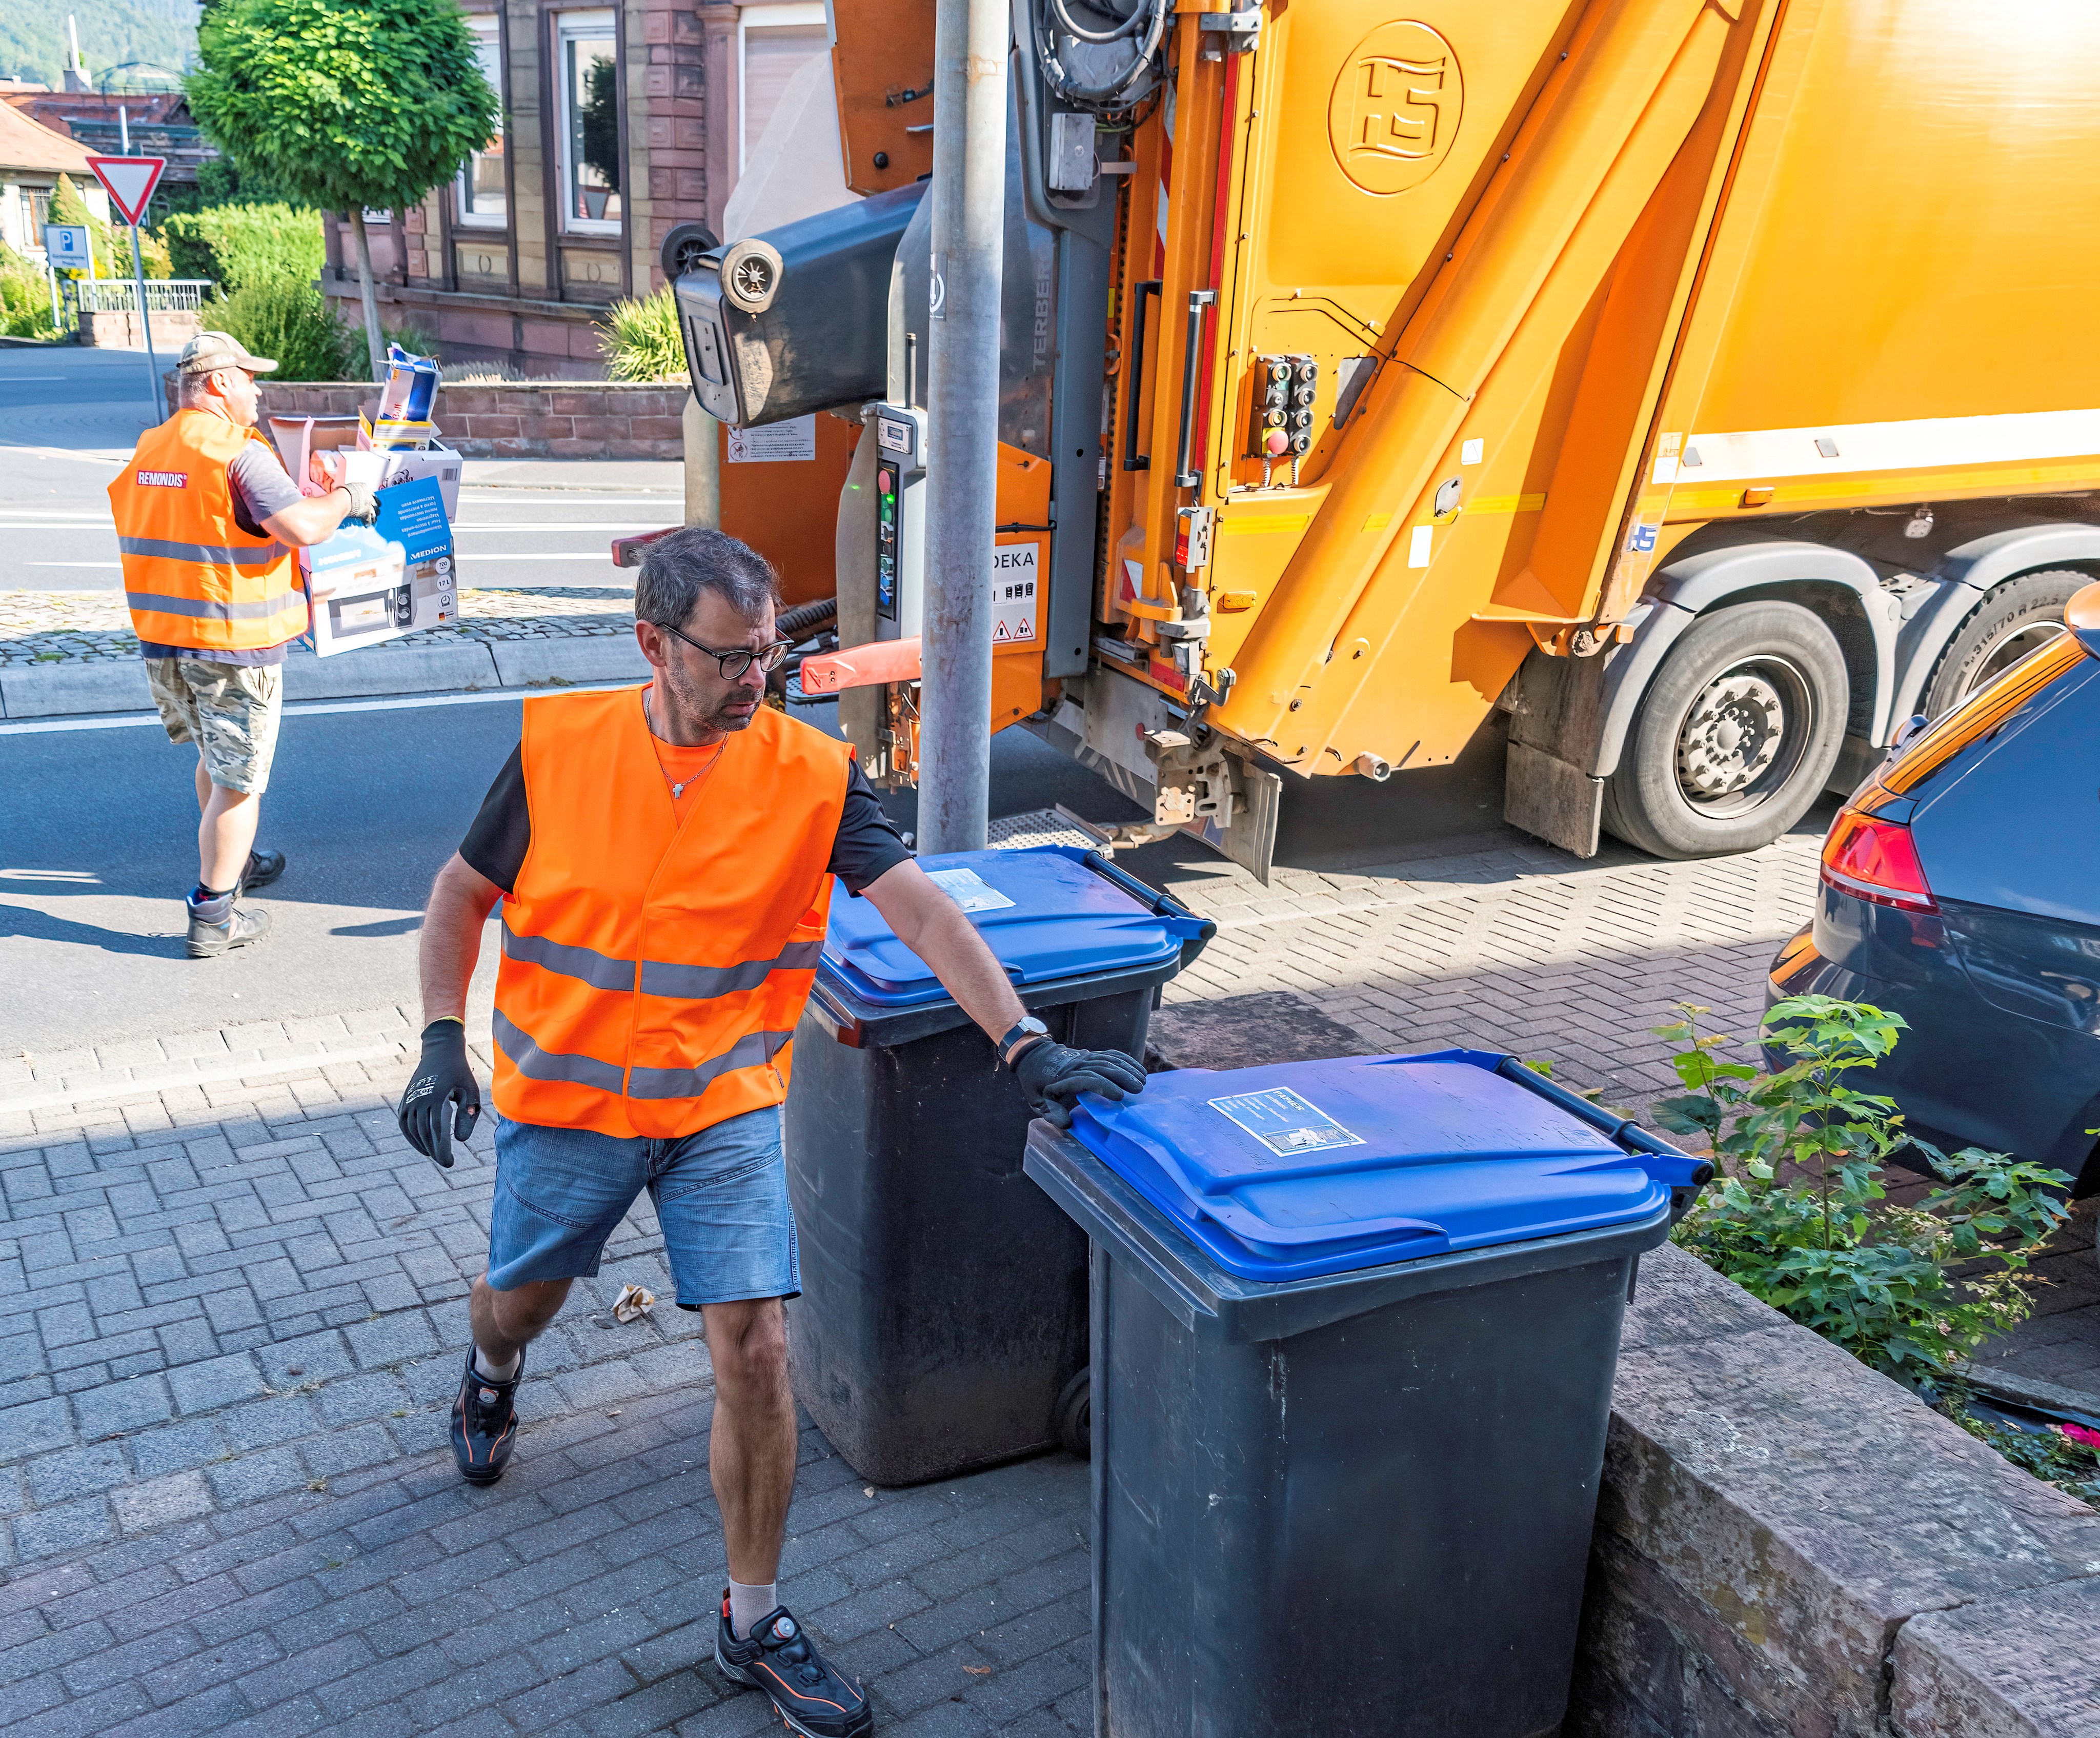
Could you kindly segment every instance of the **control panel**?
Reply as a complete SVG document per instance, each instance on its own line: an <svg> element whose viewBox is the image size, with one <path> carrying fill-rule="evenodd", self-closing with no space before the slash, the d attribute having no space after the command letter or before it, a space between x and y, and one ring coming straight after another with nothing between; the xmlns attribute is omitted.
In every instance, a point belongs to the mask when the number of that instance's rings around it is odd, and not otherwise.
<svg viewBox="0 0 2100 1738"><path fill-rule="evenodd" d="M1316 358L1306 353L1258 355L1251 368L1251 405L1246 456L1263 460L1265 483L1273 466L1288 460L1294 471L1313 444L1314 406L1318 393L1320 368Z"/></svg>
<svg viewBox="0 0 2100 1738"><path fill-rule="evenodd" d="M921 408L877 404L872 424L876 443L877 540L876 609L878 640L910 638L921 633L924 591L926 413Z"/></svg>

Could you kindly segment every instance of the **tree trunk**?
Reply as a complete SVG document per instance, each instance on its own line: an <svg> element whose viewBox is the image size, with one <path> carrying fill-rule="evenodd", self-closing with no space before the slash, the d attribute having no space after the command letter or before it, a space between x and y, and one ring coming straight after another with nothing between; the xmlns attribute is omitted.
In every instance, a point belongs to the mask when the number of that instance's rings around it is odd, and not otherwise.
<svg viewBox="0 0 2100 1738"><path fill-rule="evenodd" d="M352 207L351 214L359 271L372 378L379 382L386 377L388 365L386 342L382 331L368 235L361 205Z"/></svg>

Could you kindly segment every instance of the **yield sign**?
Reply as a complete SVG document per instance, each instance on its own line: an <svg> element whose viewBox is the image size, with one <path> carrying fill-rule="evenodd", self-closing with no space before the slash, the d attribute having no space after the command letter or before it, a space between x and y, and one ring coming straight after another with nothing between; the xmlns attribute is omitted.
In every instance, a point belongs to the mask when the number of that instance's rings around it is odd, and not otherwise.
<svg viewBox="0 0 2100 1738"><path fill-rule="evenodd" d="M136 227L140 223L147 205L167 161L161 157L89 155L88 163L130 227Z"/></svg>

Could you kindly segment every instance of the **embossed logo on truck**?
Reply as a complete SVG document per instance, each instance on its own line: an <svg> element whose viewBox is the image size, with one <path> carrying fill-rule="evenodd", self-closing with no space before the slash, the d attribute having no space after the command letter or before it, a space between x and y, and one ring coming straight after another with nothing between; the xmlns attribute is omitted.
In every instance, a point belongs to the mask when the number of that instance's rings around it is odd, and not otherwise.
<svg viewBox="0 0 2100 1738"><path fill-rule="evenodd" d="M1419 21L1402 20L1383 24L1364 39L1341 68L1330 104L1330 138L1339 165L1351 181L1367 192L1382 196L1405 192L1424 182L1447 154L1458 128L1462 105L1462 78L1455 53L1439 33Z"/></svg>

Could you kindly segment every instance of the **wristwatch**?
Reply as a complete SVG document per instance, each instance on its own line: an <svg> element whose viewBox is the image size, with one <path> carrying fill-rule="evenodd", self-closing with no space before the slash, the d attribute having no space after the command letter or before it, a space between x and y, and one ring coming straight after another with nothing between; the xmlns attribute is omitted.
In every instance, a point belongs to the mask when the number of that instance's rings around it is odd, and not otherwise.
<svg viewBox="0 0 2100 1738"><path fill-rule="evenodd" d="M1044 1023L1034 1017L1024 1017L999 1040L996 1047L1000 1057L1010 1068L1012 1065L1014 1048L1017 1046L1050 1034Z"/></svg>

